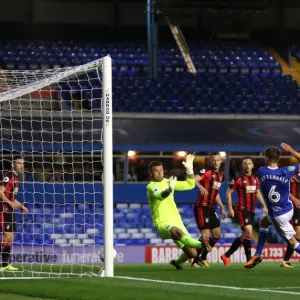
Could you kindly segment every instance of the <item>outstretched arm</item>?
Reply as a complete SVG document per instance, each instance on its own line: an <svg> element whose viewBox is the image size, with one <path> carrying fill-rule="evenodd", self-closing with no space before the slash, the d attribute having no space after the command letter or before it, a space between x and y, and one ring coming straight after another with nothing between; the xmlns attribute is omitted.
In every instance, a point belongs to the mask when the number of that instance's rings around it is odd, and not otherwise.
<svg viewBox="0 0 300 300"><path fill-rule="evenodd" d="M296 152L290 145L285 143L281 143L281 148L282 146L283 150L289 153L299 160L300 162L300 153Z"/></svg>
<svg viewBox="0 0 300 300"><path fill-rule="evenodd" d="M175 188L176 191L180 191L191 190L195 188L195 183L194 174L192 178L191 175L188 175L187 179L184 181L177 181Z"/></svg>
<svg viewBox="0 0 300 300"><path fill-rule="evenodd" d="M195 186L195 178L193 168L193 162L195 157L193 155L189 154L186 156L186 160L182 162L182 163L186 169L187 177L188 178L184 181L177 181L175 186L175 190L178 191L190 190L194 188Z"/></svg>

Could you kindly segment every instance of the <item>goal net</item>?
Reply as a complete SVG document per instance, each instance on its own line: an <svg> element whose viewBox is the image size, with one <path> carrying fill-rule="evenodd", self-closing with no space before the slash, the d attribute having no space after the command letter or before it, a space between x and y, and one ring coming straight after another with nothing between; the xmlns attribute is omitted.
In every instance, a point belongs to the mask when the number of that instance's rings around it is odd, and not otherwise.
<svg viewBox="0 0 300 300"><path fill-rule="evenodd" d="M12 188L17 200L29 209L29 213L24 215L20 209L14 211L13 215L15 226L13 243L8 242L7 215L0 213L1 221L1 246L0 261L4 262L4 248L10 247L9 269L1 269L0 278L85 276L99 276L103 265L99 254L104 252L105 276L113 277L113 212L112 191L113 179L112 156L112 75L111 58L107 57L83 65L64 68L42 70L0 70L1 156L3 174L11 170L13 158L18 154L24 158L24 170L19 177L19 187L13 183ZM1 182L8 179L1 177Z"/></svg>

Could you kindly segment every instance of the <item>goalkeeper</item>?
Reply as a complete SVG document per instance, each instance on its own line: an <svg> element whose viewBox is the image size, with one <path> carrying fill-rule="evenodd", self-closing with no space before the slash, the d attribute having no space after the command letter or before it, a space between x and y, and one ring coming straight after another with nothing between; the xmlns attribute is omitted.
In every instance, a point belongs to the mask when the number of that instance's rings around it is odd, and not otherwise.
<svg viewBox="0 0 300 300"><path fill-rule="evenodd" d="M188 154L184 163L183 164L186 169L187 177L186 181L177 181L177 177L172 177L169 179L164 178L164 172L162 163L157 161L152 161L149 165L150 182L147 186L147 195L150 206L153 223L158 235L163 239L172 239L179 248L183 250L183 252L177 260L172 260L170 263L178 269L182 269L182 264L190 258L193 258L197 256L197 249L209 250L205 244L191 237L185 227L176 206L174 199L174 191L179 191L192 190L195 186L195 182L193 168L194 155Z"/></svg>

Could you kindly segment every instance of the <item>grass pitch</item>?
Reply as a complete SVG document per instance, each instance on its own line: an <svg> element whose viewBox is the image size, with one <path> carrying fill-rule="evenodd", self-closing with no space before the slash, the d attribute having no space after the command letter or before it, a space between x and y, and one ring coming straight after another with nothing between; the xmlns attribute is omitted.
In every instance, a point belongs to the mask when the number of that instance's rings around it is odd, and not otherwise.
<svg viewBox="0 0 300 300"><path fill-rule="evenodd" d="M263 263L251 270L245 270L242 264L233 264L229 269L221 264L215 264L208 268L191 268L189 264L185 265L183 270L175 270L172 266L165 264L119 265L115 266L115 278L94 278L72 276L68 278L52 278L33 280L17 279L0 281L0 300L52 300L56 299L75 300L122 299L154 299L183 300L203 298L210 300L217 299L227 300L232 299L270 299L274 300L281 299L300 299L300 264L295 262L295 268L291 269L280 268L278 263ZM32 267L25 267L24 273L14 273L6 272L2 275L6 277L18 275L23 277L42 276L37 273L31 273ZM72 271L77 273L93 271L98 272L98 268L92 270L86 267L84 269L80 266L72 266ZM70 266L64 266L64 271L59 267L52 267L51 271L57 273L71 271ZM44 267L35 266L34 271L50 271L50 267Z"/></svg>

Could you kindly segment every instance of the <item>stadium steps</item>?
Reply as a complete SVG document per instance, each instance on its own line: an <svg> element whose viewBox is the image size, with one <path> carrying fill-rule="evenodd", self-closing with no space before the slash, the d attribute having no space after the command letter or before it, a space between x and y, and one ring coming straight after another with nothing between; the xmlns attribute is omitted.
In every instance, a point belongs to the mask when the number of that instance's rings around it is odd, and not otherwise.
<svg viewBox="0 0 300 300"><path fill-rule="evenodd" d="M295 59L297 58L293 57L291 59L291 69L295 70L294 76L293 77L298 83L299 85L300 83L300 63Z"/></svg>
<svg viewBox="0 0 300 300"><path fill-rule="evenodd" d="M296 58L292 57L291 60L291 69L287 64L282 58L275 50L271 48L267 48L267 50L276 60L281 65L282 69L282 73L287 75L291 75L293 79L297 81L298 84L300 84L300 63L298 62L297 62Z"/></svg>

